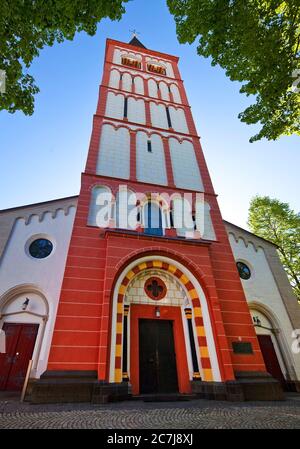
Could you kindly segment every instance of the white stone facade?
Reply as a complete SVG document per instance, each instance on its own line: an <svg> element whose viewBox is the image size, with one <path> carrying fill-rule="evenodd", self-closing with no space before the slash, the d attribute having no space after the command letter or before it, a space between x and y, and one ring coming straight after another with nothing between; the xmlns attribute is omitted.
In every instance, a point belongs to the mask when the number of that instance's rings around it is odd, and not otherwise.
<svg viewBox="0 0 300 449"><path fill-rule="evenodd" d="M255 237L251 238L251 234L231 225L226 227L229 232L229 239L235 260L245 263L250 269L251 273L251 277L246 280L241 279L246 298L253 317L255 316L259 317L262 327L256 325L256 330L257 334L271 335L273 344L284 376L288 379L296 380L300 380L300 353L296 354L292 349L295 339L293 335L294 326L290 319L287 307L280 293L270 265L267 259L265 248L272 245ZM299 305L298 316L300 315L300 307Z"/></svg>
<svg viewBox="0 0 300 449"><path fill-rule="evenodd" d="M60 207L59 202L52 204L45 204L44 211L37 214L30 214L30 210L20 208L20 218L16 218L5 246L0 263L0 329L6 322L23 323L34 323L39 325L38 333L32 358L33 362L31 377L39 377L46 369L61 287L76 208L76 197L66 207ZM29 254L29 245L37 238L48 238L54 246L50 255L44 259L36 259ZM27 297L29 301L28 307L23 311L22 306Z"/></svg>
<svg viewBox="0 0 300 449"><path fill-rule="evenodd" d="M121 127L117 129L113 126L106 123L103 127L101 136L96 173L102 175L125 179L129 179L130 173L130 137L128 129L124 127Z"/></svg>
<svg viewBox="0 0 300 449"><path fill-rule="evenodd" d="M136 143L137 179L138 181L147 182L154 184L167 185L167 178L164 151L162 139L159 135L153 134L149 138L145 132L139 131L136 138ZM148 141L151 141L151 152L148 151Z"/></svg>
<svg viewBox="0 0 300 449"><path fill-rule="evenodd" d="M193 145L190 141L185 140L181 142L174 138L170 138L169 141L173 174L176 187L193 190L199 191L203 191L203 185L199 169L197 162Z"/></svg>

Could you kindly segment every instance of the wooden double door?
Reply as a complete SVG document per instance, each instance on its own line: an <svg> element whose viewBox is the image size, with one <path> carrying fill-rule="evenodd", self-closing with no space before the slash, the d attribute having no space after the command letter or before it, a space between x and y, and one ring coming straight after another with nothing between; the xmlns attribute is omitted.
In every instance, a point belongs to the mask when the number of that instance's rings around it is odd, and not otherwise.
<svg viewBox="0 0 300 449"><path fill-rule="evenodd" d="M22 389L28 366L29 361L32 357L39 326L38 324L20 323L5 323L3 329L5 333L6 343L6 353L0 353L0 390L6 390L17 391Z"/></svg>
<svg viewBox="0 0 300 449"><path fill-rule="evenodd" d="M272 340L270 335L257 335L260 347L266 367L267 372L268 372L276 379L281 383L284 388L285 386L285 379L282 372L277 356Z"/></svg>
<svg viewBox="0 0 300 449"><path fill-rule="evenodd" d="M172 320L139 319L139 361L140 393L145 394L178 393L178 382L176 360L174 345L173 324Z"/></svg>

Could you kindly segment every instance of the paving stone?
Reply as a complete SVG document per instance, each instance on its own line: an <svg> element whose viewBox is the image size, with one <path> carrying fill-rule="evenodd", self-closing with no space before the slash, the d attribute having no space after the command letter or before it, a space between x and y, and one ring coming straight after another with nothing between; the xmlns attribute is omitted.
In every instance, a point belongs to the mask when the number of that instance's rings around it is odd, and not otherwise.
<svg viewBox="0 0 300 449"><path fill-rule="evenodd" d="M300 403L299 396L291 396L286 401L276 402L252 402L235 403L200 400L193 400L189 402L155 403L146 403L139 401L129 401L118 403L94 406L90 404L52 404L34 405L27 403L20 403L16 398L4 400L0 400L0 429L12 429L25 428L42 429L46 428L61 429L65 428L90 429L202 429L246 428L251 429L257 428L276 429L292 428L300 430Z"/></svg>

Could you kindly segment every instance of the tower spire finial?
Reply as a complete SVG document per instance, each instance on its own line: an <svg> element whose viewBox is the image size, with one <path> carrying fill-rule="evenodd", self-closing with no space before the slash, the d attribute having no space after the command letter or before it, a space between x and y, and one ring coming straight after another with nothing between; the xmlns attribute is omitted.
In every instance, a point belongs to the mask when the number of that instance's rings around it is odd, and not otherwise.
<svg viewBox="0 0 300 449"><path fill-rule="evenodd" d="M129 30L132 34L132 38L136 37L140 34L142 34L135 29L131 30Z"/></svg>
<svg viewBox="0 0 300 449"><path fill-rule="evenodd" d="M131 45L143 48L146 48L139 40L137 37L137 36L142 33L139 32L135 29L129 31L132 33L132 37L129 43Z"/></svg>

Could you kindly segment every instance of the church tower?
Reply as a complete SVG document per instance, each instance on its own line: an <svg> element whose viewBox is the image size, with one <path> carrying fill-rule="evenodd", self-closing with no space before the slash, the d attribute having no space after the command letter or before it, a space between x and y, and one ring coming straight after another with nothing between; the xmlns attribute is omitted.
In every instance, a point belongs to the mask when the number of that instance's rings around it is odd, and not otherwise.
<svg viewBox="0 0 300 449"><path fill-rule="evenodd" d="M57 401L91 400L95 402L127 397L129 388L133 395L148 394L191 394L220 399L274 399L279 393L279 386L266 372L262 356L201 146L179 70L177 57L148 49L135 37L128 43L107 39L104 68L85 171L82 175L81 191L68 254L47 370L35 386L34 401Z"/></svg>

